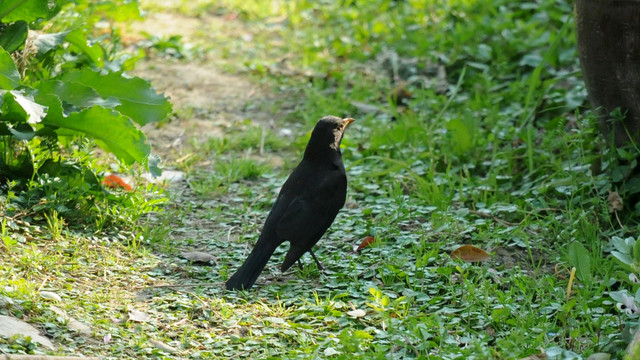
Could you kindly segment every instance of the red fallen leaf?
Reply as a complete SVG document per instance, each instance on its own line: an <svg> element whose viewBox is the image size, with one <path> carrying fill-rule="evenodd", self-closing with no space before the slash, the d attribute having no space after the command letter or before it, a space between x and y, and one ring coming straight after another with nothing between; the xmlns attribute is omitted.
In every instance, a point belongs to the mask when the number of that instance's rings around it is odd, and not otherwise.
<svg viewBox="0 0 640 360"><path fill-rule="evenodd" d="M354 251L359 251L364 248L367 247L372 244L375 240L376 239L372 236L368 236L364 238L360 244L360 245L355 248Z"/></svg>
<svg viewBox="0 0 640 360"><path fill-rule="evenodd" d="M456 259L460 259L466 262L479 262L489 260L491 257L487 252L479 248L472 245L462 245L451 253L451 258Z"/></svg>
<svg viewBox="0 0 640 360"><path fill-rule="evenodd" d="M122 180L119 176L112 174L106 176L102 183L108 187L111 188L115 189L120 188L129 191L133 190L132 189L132 187Z"/></svg>

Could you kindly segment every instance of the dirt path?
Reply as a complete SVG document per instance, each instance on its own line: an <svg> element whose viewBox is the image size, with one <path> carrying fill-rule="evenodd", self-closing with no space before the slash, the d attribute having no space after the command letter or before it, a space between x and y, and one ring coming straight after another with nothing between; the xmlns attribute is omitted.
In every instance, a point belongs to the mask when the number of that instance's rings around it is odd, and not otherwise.
<svg viewBox="0 0 640 360"><path fill-rule="evenodd" d="M175 159L182 150L184 144L192 139L201 142L209 138L223 135L224 129L247 120L254 123L272 126L276 115L264 109L275 102L277 96L266 87L249 78L246 74L231 74L220 69L224 61L212 50L206 50L203 59L189 60L179 60L154 56L139 61L132 74L149 80L156 89L170 97L176 115L168 123L158 126L154 124L146 126L144 130L156 152L164 159ZM224 28L229 27L227 23L232 22L235 29L243 25L240 22L210 15L196 18L178 14L152 12L144 21L132 24L131 33L134 38L144 38L144 32L163 39L175 35L181 36L183 42L206 48L209 39L201 33L204 28Z"/></svg>

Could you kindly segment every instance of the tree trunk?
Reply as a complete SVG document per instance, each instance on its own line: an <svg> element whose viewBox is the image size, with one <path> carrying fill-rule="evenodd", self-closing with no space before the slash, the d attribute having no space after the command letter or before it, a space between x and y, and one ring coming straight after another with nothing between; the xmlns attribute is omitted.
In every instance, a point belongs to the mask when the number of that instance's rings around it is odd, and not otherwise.
<svg viewBox="0 0 640 360"><path fill-rule="evenodd" d="M598 109L602 129L606 136L612 136L616 146L622 146L631 140L638 142L640 138L640 0L575 0L575 13L578 48L583 75L591 104ZM622 121L612 123L607 121L609 113L619 107L627 117Z"/></svg>

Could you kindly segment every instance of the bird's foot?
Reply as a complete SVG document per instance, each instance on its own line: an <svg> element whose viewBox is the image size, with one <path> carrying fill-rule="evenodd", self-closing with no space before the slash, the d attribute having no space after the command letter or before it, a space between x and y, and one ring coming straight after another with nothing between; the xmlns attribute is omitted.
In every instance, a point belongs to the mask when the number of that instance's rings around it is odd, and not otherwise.
<svg viewBox="0 0 640 360"><path fill-rule="evenodd" d="M312 250L309 250L309 251L313 258L317 266L320 271L324 271L324 268L315 255Z"/></svg>

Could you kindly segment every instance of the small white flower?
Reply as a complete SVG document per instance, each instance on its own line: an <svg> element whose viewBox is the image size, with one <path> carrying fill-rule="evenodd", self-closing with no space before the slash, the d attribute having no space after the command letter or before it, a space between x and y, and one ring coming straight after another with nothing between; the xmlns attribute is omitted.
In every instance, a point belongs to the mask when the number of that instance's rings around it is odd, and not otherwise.
<svg viewBox="0 0 640 360"><path fill-rule="evenodd" d="M640 283L640 279L638 278L636 274L632 273L629 274L629 280L633 283L635 284L639 284Z"/></svg>
<svg viewBox="0 0 640 360"><path fill-rule="evenodd" d="M623 299L622 303L617 303L616 306L618 310L623 311L628 315L630 315L637 314L639 310L637 306L633 297L629 296L626 294L622 294Z"/></svg>

